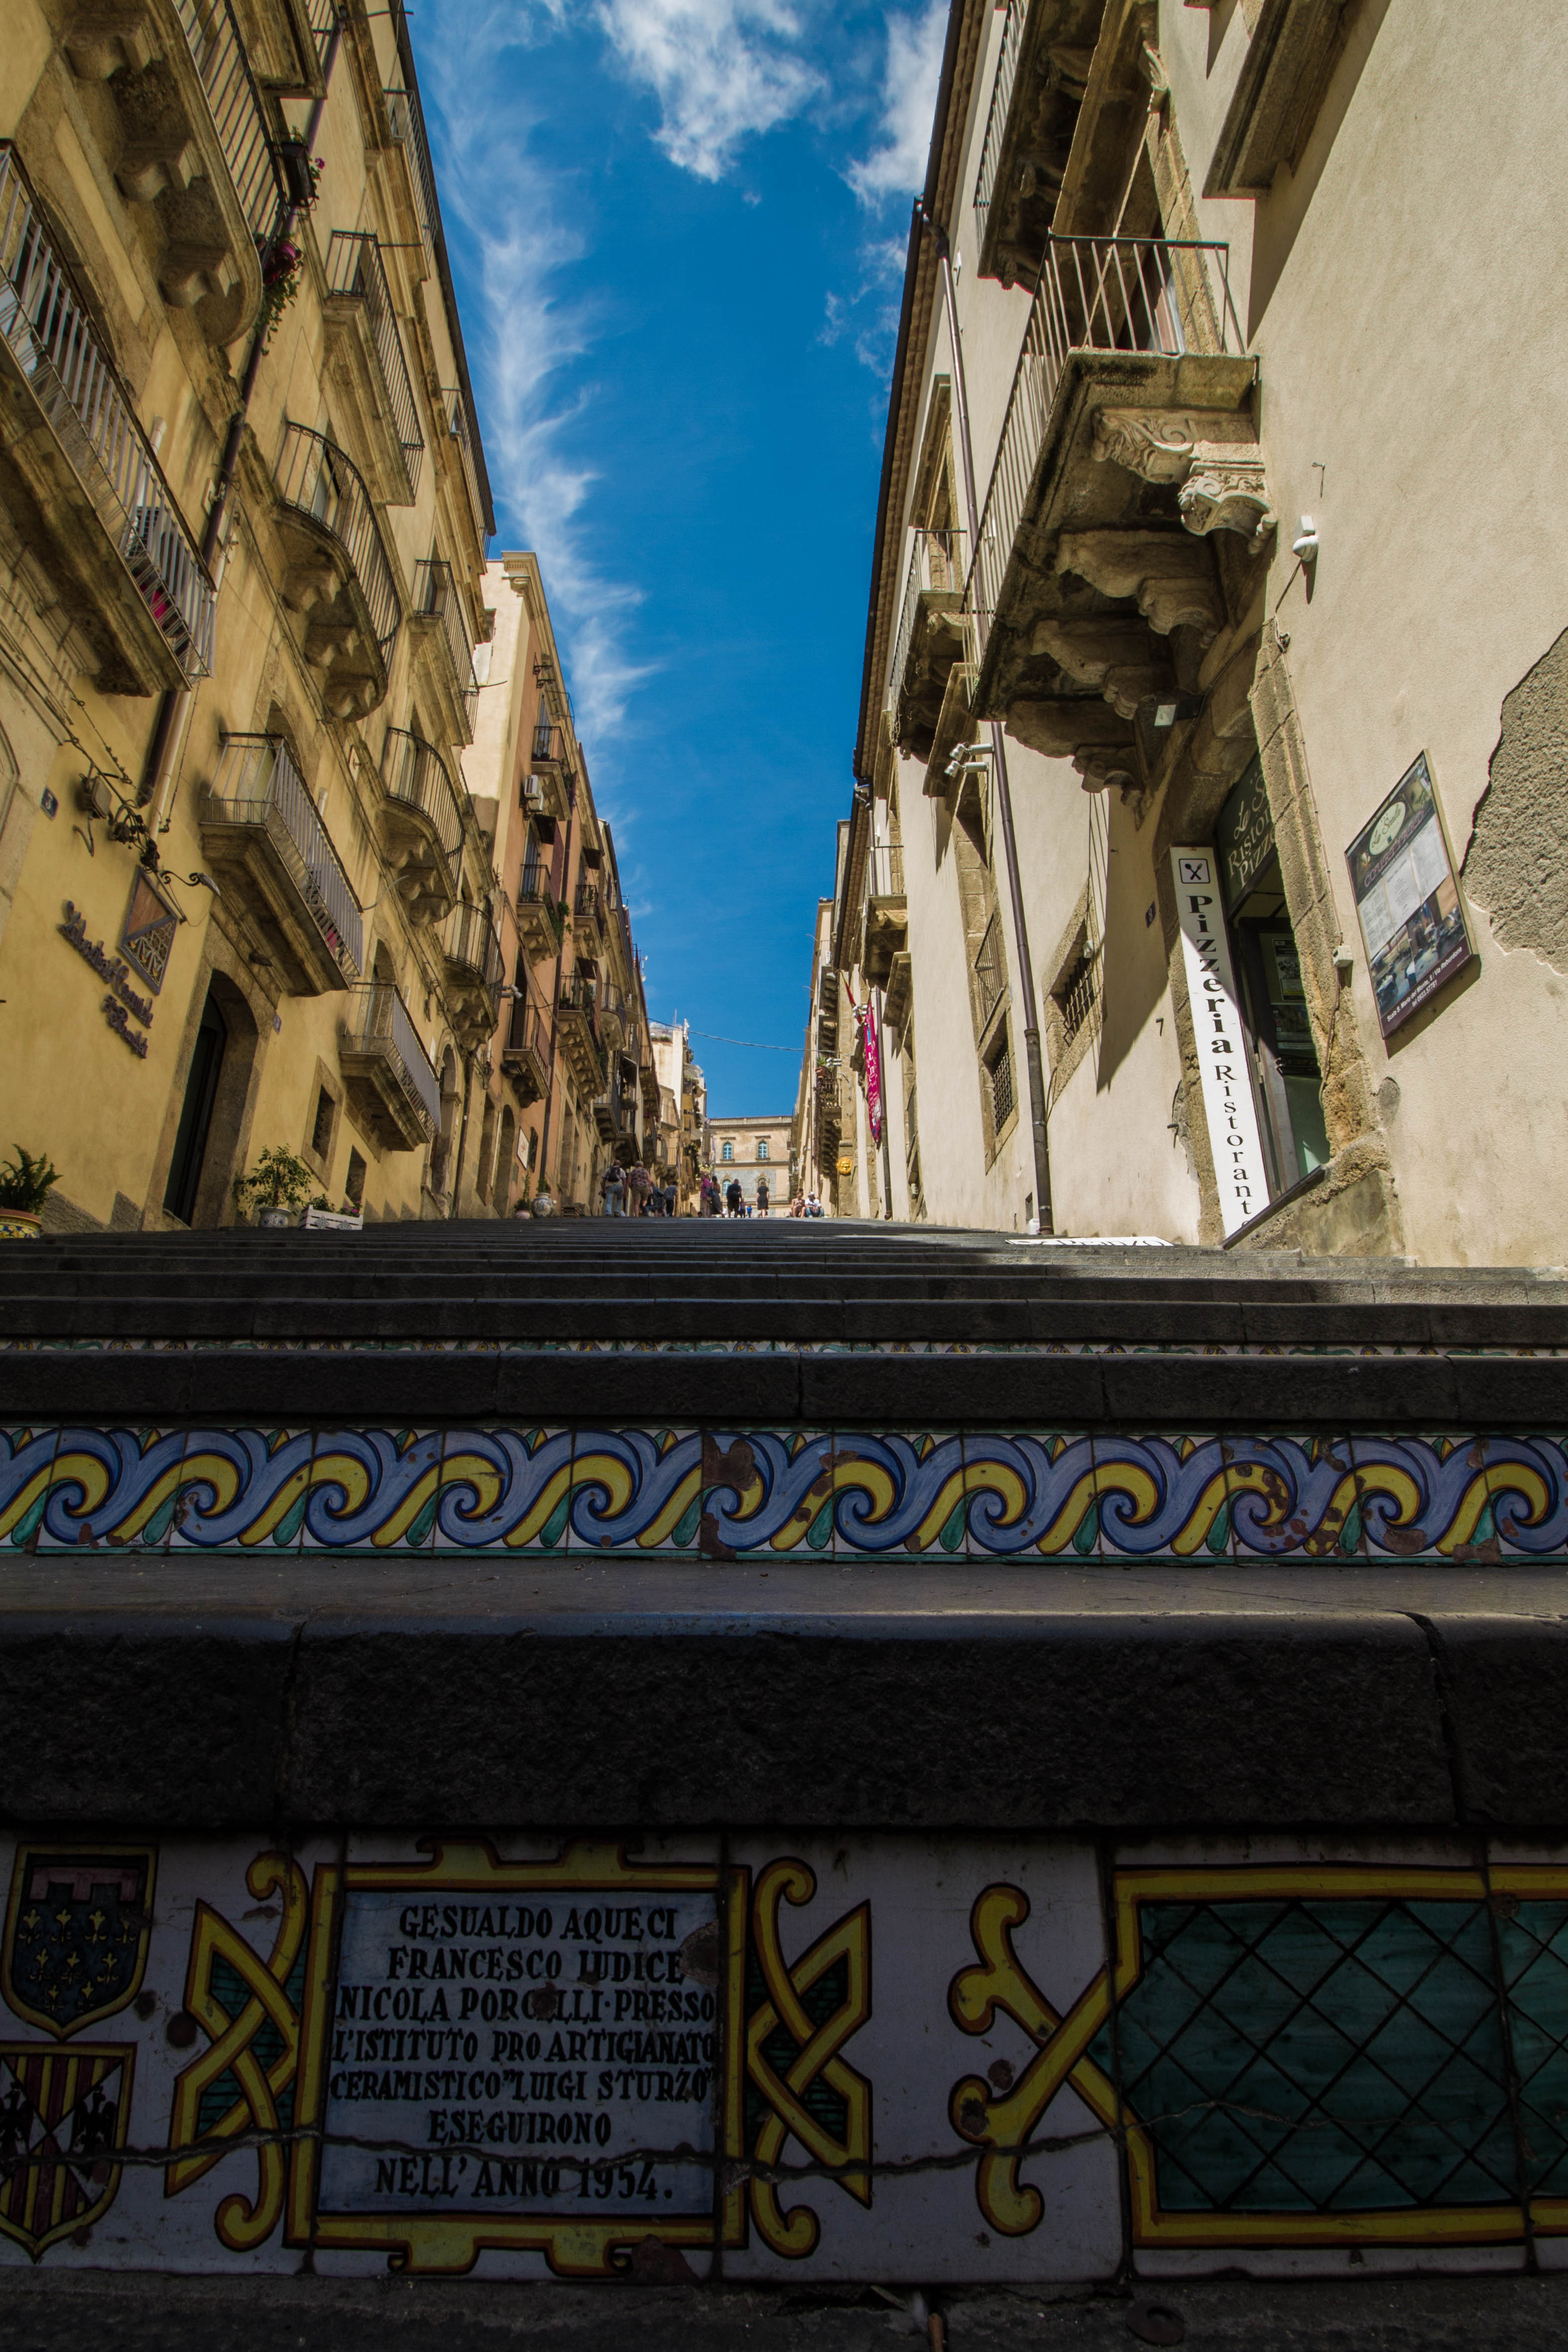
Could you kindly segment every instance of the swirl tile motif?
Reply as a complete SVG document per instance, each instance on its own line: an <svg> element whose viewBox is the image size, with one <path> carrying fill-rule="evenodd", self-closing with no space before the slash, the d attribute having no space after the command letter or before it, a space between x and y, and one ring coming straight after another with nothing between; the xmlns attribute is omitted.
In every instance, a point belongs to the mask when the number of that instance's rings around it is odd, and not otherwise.
<svg viewBox="0 0 1568 2352"><path fill-rule="evenodd" d="M1568 1558L1568 1454L1560 1437L1462 1433L1331 1438L1244 1433L1202 1435L640 1427L294 1430L62 1427L0 1431L0 1543L26 1549L437 1551L691 1553L717 1561L756 1554L851 1559L962 1556L1001 1562L1489 1559Z"/></svg>

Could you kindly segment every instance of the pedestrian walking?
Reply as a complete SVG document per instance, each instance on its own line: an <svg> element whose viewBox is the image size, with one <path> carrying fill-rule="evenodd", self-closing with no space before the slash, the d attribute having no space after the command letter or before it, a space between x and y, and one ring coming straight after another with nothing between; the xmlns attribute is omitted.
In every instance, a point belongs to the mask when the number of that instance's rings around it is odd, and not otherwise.
<svg viewBox="0 0 1568 2352"><path fill-rule="evenodd" d="M756 1213L761 1217L767 1217L770 1213L770 1192L766 1178L759 1175L756 1187Z"/></svg>
<svg viewBox="0 0 1568 2352"><path fill-rule="evenodd" d="M662 1192L663 1214L673 1219L677 1214L677 1184L672 1177L667 1182Z"/></svg>
<svg viewBox="0 0 1568 2352"><path fill-rule="evenodd" d="M730 1217L740 1218L743 1213L743 1202L742 1187L738 1178L732 1178L726 1192Z"/></svg>
<svg viewBox="0 0 1568 2352"><path fill-rule="evenodd" d="M649 1196L653 1190L652 1179L646 1166L639 1161L632 1167L627 1181L632 1197L632 1214L641 1217L649 1214Z"/></svg>
<svg viewBox="0 0 1568 2352"><path fill-rule="evenodd" d="M625 1171L618 1160L612 1160L604 1171L601 1182L605 1203L604 1213L607 1216L621 1216L625 1214Z"/></svg>

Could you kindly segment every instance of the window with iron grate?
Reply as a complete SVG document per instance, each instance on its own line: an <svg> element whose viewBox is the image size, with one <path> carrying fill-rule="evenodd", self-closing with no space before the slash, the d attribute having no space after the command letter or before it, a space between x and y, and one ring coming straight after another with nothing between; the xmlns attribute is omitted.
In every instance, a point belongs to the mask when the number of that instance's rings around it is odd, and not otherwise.
<svg viewBox="0 0 1568 2352"><path fill-rule="evenodd" d="M1073 961L1053 992L1062 1026L1062 1045L1069 1045L1093 1012L1098 987L1099 960L1097 951L1085 946Z"/></svg>
<svg viewBox="0 0 1568 2352"><path fill-rule="evenodd" d="M993 1132L998 1132L1014 1108L1014 1089L1010 1049L1005 1034L986 1065L992 1096Z"/></svg>

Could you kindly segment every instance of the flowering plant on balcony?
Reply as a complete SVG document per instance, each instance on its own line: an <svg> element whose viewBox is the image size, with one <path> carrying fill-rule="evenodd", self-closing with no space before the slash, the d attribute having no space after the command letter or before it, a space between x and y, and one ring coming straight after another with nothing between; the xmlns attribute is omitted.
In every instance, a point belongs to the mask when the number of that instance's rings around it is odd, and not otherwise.
<svg viewBox="0 0 1568 2352"><path fill-rule="evenodd" d="M268 341L281 316L296 296L300 280L301 249L287 237L277 242L263 261L263 303L259 325L265 341Z"/></svg>

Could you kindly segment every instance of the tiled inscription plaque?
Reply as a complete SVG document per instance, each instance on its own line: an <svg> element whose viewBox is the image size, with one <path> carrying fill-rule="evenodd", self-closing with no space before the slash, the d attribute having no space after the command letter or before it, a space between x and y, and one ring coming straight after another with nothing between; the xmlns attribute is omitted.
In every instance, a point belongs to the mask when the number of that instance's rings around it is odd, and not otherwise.
<svg viewBox="0 0 1568 2352"><path fill-rule="evenodd" d="M1184 1841L1153 1850L1056 1838L705 1832L662 1842L506 1835L306 1839L283 1848L145 1834L78 1838L41 1829L0 1845L0 2266L591 2279L1004 2284L1200 2273L1504 2268L1563 2266L1568 2243L1568 1855L1472 1842Z"/></svg>
<svg viewBox="0 0 1568 2352"><path fill-rule="evenodd" d="M710 2232L713 2193L711 2157L718 2092L718 1915L712 1868L673 1873L674 1884L591 1882L592 1859L578 1876L480 1866L459 1855L437 1875L351 1865L342 1900L341 1943L325 2074L324 2138L316 2212L324 2236L343 2243L364 2235L356 2217L435 2218L437 2231L544 2246L561 2232L657 2231L685 2222L704 2241Z"/></svg>

